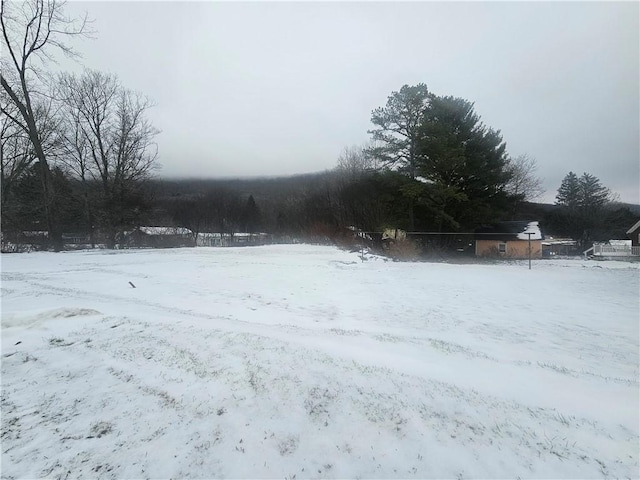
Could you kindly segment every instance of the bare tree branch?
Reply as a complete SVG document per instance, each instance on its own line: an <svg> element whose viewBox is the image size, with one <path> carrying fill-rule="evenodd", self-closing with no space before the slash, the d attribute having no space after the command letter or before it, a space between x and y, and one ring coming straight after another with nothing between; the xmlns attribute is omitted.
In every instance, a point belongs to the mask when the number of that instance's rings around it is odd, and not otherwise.
<svg viewBox="0 0 640 480"><path fill-rule="evenodd" d="M525 154L514 158L509 158L506 168L510 172L511 176L509 181L506 186L506 191L511 195L522 199L522 201L532 201L540 197L545 191L542 180L536 175L538 168L536 159Z"/></svg>
<svg viewBox="0 0 640 480"><path fill-rule="evenodd" d="M59 94L64 103L66 140L68 144L68 161L72 163L70 170L79 175L83 183L93 178L97 179L101 188L100 196L103 207L100 215L112 243L118 231L126 227L127 201L149 177L157 158L157 149L153 139L158 132L146 118L146 112L153 104L145 97L123 87L115 76L87 69L81 76L66 74L59 77Z"/></svg>

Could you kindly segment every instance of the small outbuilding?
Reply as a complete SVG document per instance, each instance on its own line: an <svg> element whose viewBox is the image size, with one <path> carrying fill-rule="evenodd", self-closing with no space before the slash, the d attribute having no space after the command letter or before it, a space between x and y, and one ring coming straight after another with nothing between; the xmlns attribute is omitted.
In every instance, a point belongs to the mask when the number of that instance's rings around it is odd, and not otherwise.
<svg viewBox="0 0 640 480"><path fill-rule="evenodd" d="M130 232L125 233L125 246L132 247L163 248L193 246L194 242L193 232L188 229L180 227L152 226L141 226Z"/></svg>
<svg viewBox="0 0 640 480"><path fill-rule="evenodd" d="M569 256L578 255L582 253L578 248L578 242L569 238L561 238L547 237L541 242L542 248L542 253L543 257L548 258L559 256Z"/></svg>
<svg viewBox="0 0 640 480"><path fill-rule="evenodd" d="M543 236L537 221L508 221L485 226L475 230L476 256L485 257L501 257L514 259L537 258L542 258L542 244Z"/></svg>
<svg viewBox="0 0 640 480"><path fill-rule="evenodd" d="M266 233L231 233L201 232L197 234L196 246L201 247L223 247L246 246L254 246L270 244L272 240L270 235Z"/></svg>
<svg viewBox="0 0 640 480"><path fill-rule="evenodd" d="M196 246L201 247L222 247L231 246L232 238L231 234L218 233L212 232L199 232L197 235Z"/></svg>

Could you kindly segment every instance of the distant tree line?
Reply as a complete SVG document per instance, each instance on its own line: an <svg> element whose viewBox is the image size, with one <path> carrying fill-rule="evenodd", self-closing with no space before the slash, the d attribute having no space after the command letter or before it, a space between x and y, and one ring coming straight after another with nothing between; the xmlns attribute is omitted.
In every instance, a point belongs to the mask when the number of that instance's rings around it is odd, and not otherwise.
<svg viewBox="0 0 640 480"><path fill-rule="evenodd" d="M429 245L446 248L452 237L438 234L467 233L484 224L515 219L540 220L546 231L575 238L583 245L615 236L624 238L624 230L638 218L627 208L620 206L595 176L585 173L580 177L571 172L562 181L554 207L532 204L543 192L535 159L527 155L509 156L501 132L484 124L473 103L463 98L435 95L423 84L405 86L390 94L385 105L371 112L371 141L367 145L345 147L332 171L284 178L248 180L173 180L153 178L158 153L154 139L158 132L146 116L153 103L146 97L123 86L115 75L87 69L80 74L53 74L47 67L55 53L75 54L65 41L74 36L87 36L86 19L70 19L64 15L61 4L51 0L30 0L20 3L2 1L2 69L0 73L2 212L3 241L18 241L22 231L47 231L48 248L63 249L63 234L86 238L87 243L114 247L124 231L143 225L186 227L193 232L248 233L267 232L282 240L338 241L358 230L377 233L388 227L430 233Z"/></svg>
<svg viewBox="0 0 640 480"><path fill-rule="evenodd" d="M398 172L383 170L360 171L349 168L355 163L344 163L349 159L357 163L363 160L359 152L356 159L351 154L362 150L349 148L341 155L337 169L320 173L268 179L231 179L153 180L150 184L153 188L153 211L149 219L152 224L185 226L193 231L238 232L254 232L253 228L243 223L249 205L255 202L258 222L254 224L260 231L270 233L280 240L296 238L302 241L339 242L352 233L346 227L352 226L366 232L380 232L386 227L405 226L400 222L408 222L408 209L410 205L404 193L406 178ZM506 213L498 218L539 220L547 234L575 238L581 241L583 230L568 230L567 215L573 215L561 204L552 205L522 201L517 204L517 217ZM626 230L640 218L640 209L608 200L595 216L587 217L599 227L591 229L591 241L624 238ZM423 247L446 248L455 246L455 236L431 234L423 237Z"/></svg>

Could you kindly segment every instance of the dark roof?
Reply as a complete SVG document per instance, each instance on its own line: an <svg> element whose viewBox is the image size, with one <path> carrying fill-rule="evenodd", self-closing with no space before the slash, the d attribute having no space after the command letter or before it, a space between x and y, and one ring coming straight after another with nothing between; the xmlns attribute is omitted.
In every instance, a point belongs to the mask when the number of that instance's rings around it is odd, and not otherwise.
<svg viewBox="0 0 640 480"><path fill-rule="evenodd" d="M536 221L506 221L488 225L483 225L475 230L475 236L477 240L497 240L501 241L524 240L528 240L528 235L524 233L525 231L533 233L530 238L533 240L540 240L544 238Z"/></svg>
<svg viewBox="0 0 640 480"><path fill-rule="evenodd" d="M627 235L631 235L635 233L638 230L640 230L640 221L637 221L627 232L626 231Z"/></svg>

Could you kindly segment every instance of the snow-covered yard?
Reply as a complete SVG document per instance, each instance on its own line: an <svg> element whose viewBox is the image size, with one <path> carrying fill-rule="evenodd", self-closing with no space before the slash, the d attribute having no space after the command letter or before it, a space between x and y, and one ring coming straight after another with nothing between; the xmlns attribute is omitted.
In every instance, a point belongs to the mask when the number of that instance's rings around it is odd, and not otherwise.
<svg viewBox="0 0 640 480"><path fill-rule="evenodd" d="M639 478L639 270L637 262L535 261L531 272L524 263L464 265L386 262L376 257L362 263L357 254L321 246L290 245L234 249L194 249L15 254L2 256L2 478L220 478L224 477L281 478Z"/></svg>

